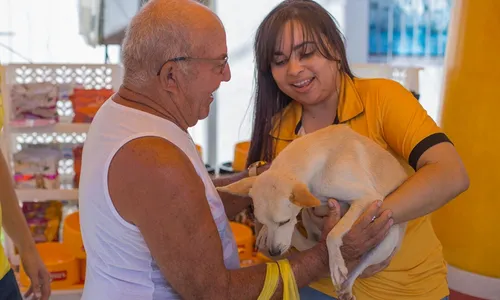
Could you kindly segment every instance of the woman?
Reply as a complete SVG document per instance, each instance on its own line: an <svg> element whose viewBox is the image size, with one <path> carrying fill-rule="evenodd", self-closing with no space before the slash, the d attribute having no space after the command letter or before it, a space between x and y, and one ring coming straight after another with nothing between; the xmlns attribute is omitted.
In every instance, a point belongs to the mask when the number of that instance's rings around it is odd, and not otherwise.
<svg viewBox="0 0 500 300"><path fill-rule="evenodd" d="M294 139L333 124L347 124L354 130L370 138L395 156L405 168L411 177L394 192L385 199L382 208L392 210L394 223L408 222L406 235L401 249L395 254L387 268L371 277L358 279L354 287L354 292L358 300L379 299L409 299L430 300L447 299L449 292L446 279L447 272L440 243L434 233L429 215L468 188L469 180L460 158L452 144L409 91L394 81L382 79L357 79L349 68L342 36L332 16L316 2L304 0L283 1L269 13L261 24L256 34L255 46L256 62L256 88L254 126L248 160L249 168L269 162ZM325 278L300 292L304 299L330 299L335 296L333 286L329 278ZM344 260L355 261L360 258L349 255L348 249L344 249Z"/></svg>
<svg viewBox="0 0 500 300"><path fill-rule="evenodd" d="M19 207L19 203L12 185L12 180L8 169L7 164L1 151L0 152L0 231L3 225L3 227L19 251L21 260L27 275L31 281L31 285L25 295L26 299L33 299L48 300L51 292L50 287L50 275L42 261L36 247L24 217ZM19 300L23 299L20 293L19 288L14 273L11 269L3 248L0 243L0 300Z"/></svg>

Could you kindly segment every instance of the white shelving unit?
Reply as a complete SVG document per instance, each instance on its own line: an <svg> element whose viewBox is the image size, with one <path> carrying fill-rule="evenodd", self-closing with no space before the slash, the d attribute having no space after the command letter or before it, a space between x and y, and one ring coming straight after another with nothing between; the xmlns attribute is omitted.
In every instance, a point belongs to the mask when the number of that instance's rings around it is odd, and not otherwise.
<svg viewBox="0 0 500 300"><path fill-rule="evenodd" d="M75 145L84 143L89 124L79 123L71 123L73 111L70 103L58 103L57 107L60 122L53 124L38 124L34 122L26 122L21 125L12 123L11 110L10 89L15 84L42 82L49 82L55 84L80 84L87 88L109 88L118 89L122 78L122 69L117 65L93 65L29 64L14 64L5 66L0 69L3 74L2 90L3 104L5 112L3 133L1 141L4 154L8 162L12 162L12 155L19 150L22 144L71 144ZM16 191L20 201L72 200L76 201L78 197L78 190L70 187L65 187L60 189L48 190L28 189ZM64 170L60 163L60 175L72 174L71 170ZM66 165L72 167L71 163Z"/></svg>
<svg viewBox="0 0 500 300"><path fill-rule="evenodd" d="M90 124L72 123L73 110L70 103L57 102L57 109L60 121L55 123L26 122L22 124L12 121L10 90L14 84L49 82L55 84L79 84L86 88L100 89L105 88L112 88L116 91L121 83L122 75L122 68L117 65L33 64L13 64L0 67L0 73L1 95L3 99L4 114L3 131L0 136L0 145L7 161L12 166L13 154L20 150L23 144L53 144L80 145L84 143ZM67 184L58 189L15 189L20 202L29 201L47 201L51 200L66 201L78 201L78 190ZM51 299L79 299L82 289L54 291ZM59 161L59 177L72 177L74 173L72 161ZM14 248L11 242L7 237L5 249L10 259L15 263L20 261L14 254Z"/></svg>

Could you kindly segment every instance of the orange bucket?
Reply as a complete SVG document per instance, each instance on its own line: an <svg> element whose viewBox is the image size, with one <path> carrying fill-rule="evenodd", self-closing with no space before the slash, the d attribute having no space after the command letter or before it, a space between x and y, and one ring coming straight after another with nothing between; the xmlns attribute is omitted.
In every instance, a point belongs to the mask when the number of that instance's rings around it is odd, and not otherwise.
<svg viewBox="0 0 500 300"><path fill-rule="evenodd" d="M244 170L245 170L248 153L250 146L250 142L248 141L243 141L245 142L240 142L235 145L233 163L232 162L232 167L234 172L240 172Z"/></svg>
<svg viewBox="0 0 500 300"><path fill-rule="evenodd" d="M51 286L52 289L67 289L72 288L73 285L80 283L80 265L78 261L68 248L63 243L52 242L48 243L39 243L35 245L47 269L50 273L52 281ZM20 271L20 275L19 279L22 286L29 287L30 281L23 268L21 263Z"/></svg>
<svg viewBox="0 0 500 300"><path fill-rule="evenodd" d="M79 212L75 212L70 214L64 219L63 228L63 242L75 257L79 259L85 259L86 255L83 244L80 228L79 216Z"/></svg>
<svg viewBox="0 0 500 300"><path fill-rule="evenodd" d="M230 222L231 229L233 233L238 249L240 259L249 259L253 256L254 241L254 237L251 228L247 226L240 223L234 222Z"/></svg>
<svg viewBox="0 0 500 300"><path fill-rule="evenodd" d="M86 259L78 259L80 266L80 279L83 283L85 281L86 273Z"/></svg>

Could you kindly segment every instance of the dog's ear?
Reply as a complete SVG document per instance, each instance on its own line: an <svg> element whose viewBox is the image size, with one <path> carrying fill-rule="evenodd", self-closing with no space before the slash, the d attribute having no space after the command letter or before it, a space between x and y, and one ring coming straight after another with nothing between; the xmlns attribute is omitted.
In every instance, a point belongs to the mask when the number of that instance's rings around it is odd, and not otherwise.
<svg viewBox="0 0 500 300"><path fill-rule="evenodd" d="M255 176L251 176L253 177L248 177L228 185L216 188L218 192L223 192L239 196L248 196L249 193L252 187L254 182L257 177Z"/></svg>
<svg viewBox="0 0 500 300"><path fill-rule="evenodd" d="M298 183L293 186L292 192L290 196L290 201L296 205L302 207L313 207L320 206L321 204L320 200L318 199L311 193L306 185L302 183Z"/></svg>

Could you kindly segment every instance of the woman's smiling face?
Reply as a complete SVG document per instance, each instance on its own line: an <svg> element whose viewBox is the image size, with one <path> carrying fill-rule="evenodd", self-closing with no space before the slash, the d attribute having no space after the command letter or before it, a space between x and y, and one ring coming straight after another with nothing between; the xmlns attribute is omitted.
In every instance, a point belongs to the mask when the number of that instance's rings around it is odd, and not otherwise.
<svg viewBox="0 0 500 300"><path fill-rule="evenodd" d="M316 41L318 39L303 33L302 25L294 21L290 21L284 25L280 38L275 46L275 50L271 69L273 77L280 90L296 101L304 105L315 105L325 100L335 94L337 89L336 84L339 74L339 62L336 60L329 60L323 56L319 50Z"/></svg>

